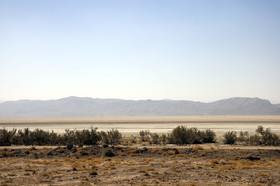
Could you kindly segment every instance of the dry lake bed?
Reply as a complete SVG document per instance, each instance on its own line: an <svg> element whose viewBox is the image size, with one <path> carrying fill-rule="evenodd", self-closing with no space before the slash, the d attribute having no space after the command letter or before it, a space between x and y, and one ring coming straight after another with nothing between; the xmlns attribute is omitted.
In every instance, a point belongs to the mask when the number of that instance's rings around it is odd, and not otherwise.
<svg viewBox="0 0 280 186"><path fill-rule="evenodd" d="M150 132L163 133L170 133L173 129L179 125L183 125L189 127L195 127L201 130L208 129L214 130L217 134L229 131L243 131L254 132L258 125L261 125L265 128L270 127L272 131L279 134L280 132L280 116L161 116L151 116L135 117L111 117L67 118L28 118L20 119L16 118L0 119L0 128L13 129L11 128L21 129L25 128L34 129L38 128L51 131L52 130L57 133L63 133L66 129L75 130L89 129L92 127L97 127L99 131L101 130L105 131L113 129L117 129L122 133L126 135L135 134L142 130L149 130Z"/></svg>

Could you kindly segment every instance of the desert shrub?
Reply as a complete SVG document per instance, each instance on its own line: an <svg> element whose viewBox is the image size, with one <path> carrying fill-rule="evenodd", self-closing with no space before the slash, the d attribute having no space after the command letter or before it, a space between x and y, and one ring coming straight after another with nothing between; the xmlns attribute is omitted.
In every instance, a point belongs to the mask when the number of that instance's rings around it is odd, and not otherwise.
<svg viewBox="0 0 280 186"><path fill-rule="evenodd" d="M140 130L139 134L141 141L144 142L149 141L150 137L151 134L149 130L143 131L145 130L141 131Z"/></svg>
<svg viewBox="0 0 280 186"><path fill-rule="evenodd" d="M259 135L256 134L254 135L249 136L248 144L249 143L251 145L261 145L261 139Z"/></svg>
<svg viewBox="0 0 280 186"><path fill-rule="evenodd" d="M99 134L101 138L101 142L104 144L109 144L109 138L107 133L103 131L102 130Z"/></svg>
<svg viewBox="0 0 280 186"><path fill-rule="evenodd" d="M237 141L244 145L260 145L275 146L280 145L280 140L279 136L274 133L272 133L270 128L268 128L264 129L263 126L258 126L256 130L256 134L252 135L248 135L250 134L246 131L244 132L241 131L239 134L239 138L238 136Z"/></svg>
<svg viewBox="0 0 280 186"><path fill-rule="evenodd" d="M111 130L106 132L102 131L100 133L101 140L103 144L107 144L114 145L120 144L122 137L121 133L117 130L113 129Z"/></svg>
<svg viewBox="0 0 280 186"><path fill-rule="evenodd" d="M107 131L109 139L109 141L111 145L115 145L120 144L120 141L122 137L122 134L117 130L113 129L109 131Z"/></svg>
<svg viewBox="0 0 280 186"><path fill-rule="evenodd" d="M165 145L168 141L168 138L166 134L161 134L160 139L161 144Z"/></svg>
<svg viewBox="0 0 280 186"><path fill-rule="evenodd" d="M206 143L214 143L215 141L216 135L214 131L209 129L207 129L204 133L203 142Z"/></svg>
<svg viewBox="0 0 280 186"><path fill-rule="evenodd" d="M109 150L105 151L104 156L108 157L112 157L115 156L115 155L111 149L107 149Z"/></svg>
<svg viewBox="0 0 280 186"><path fill-rule="evenodd" d="M78 146L87 145L97 145L100 139L100 137L97 131L97 128L91 128L91 130L76 130L75 133L75 144L80 145Z"/></svg>
<svg viewBox="0 0 280 186"><path fill-rule="evenodd" d="M13 138L16 133L16 129L8 130L7 131L4 127L4 129L0 129L0 145L3 146L11 146L9 145L13 144Z"/></svg>
<svg viewBox="0 0 280 186"><path fill-rule="evenodd" d="M129 138L129 142L132 144L138 143L137 142L137 137L133 135L132 134Z"/></svg>
<svg viewBox="0 0 280 186"><path fill-rule="evenodd" d="M196 128L188 128L184 126L179 126L174 129L168 138L170 143L174 143L179 145L186 144L198 144L211 142L215 142L215 136L216 136L214 132L210 130L202 131L201 131Z"/></svg>
<svg viewBox="0 0 280 186"><path fill-rule="evenodd" d="M223 136L223 143L226 144L235 144L237 140L237 135L235 131L228 131L230 132L226 132Z"/></svg>
<svg viewBox="0 0 280 186"><path fill-rule="evenodd" d="M62 143L62 139L60 135L59 135L53 131L49 134L50 140L50 145L57 145Z"/></svg>
<svg viewBox="0 0 280 186"><path fill-rule="evenodd" d="M29 128L26 128L22 130L18 130L17 135L16 133L14 144L19 145L31 145L30 135L30 131Z"/></svg>
<svg viewBox="0 0 280 186"><path fill-rule="evenodd" d="M156 133L151 133L151 143L154 144L159 144L160 139L158 134Z"/></svg>
<svg viewBox="0 0 280 186"><path fill-rule="evenodd" d="M240 131L239 134L238 138L237 136L237 141L244 145L248 145L249 143L249 139L250 137L248 131L242 132L244 131Z"/></svg>
<svg viewBox="0 0 280 186"><path fill-rule="evenodd" d="M75 132L72 130L66 129L65 132L62 137L62 141L64 145L71 145L76 144Z"/></svg>
<svg viewBox="0 0 280 186"><path fill-rule="evenodd" d="M170 143L178 144L179 145L186 144L187 142L187 138L186 134L187 128L183 126L179 126L172 130L172 133L170 135Z"/></svg>
<svg viewBox="0 0 280 186"><path fill-rule="evenodd" d="M31 145L40 145L38 146L45 145L49 145L50 143L50 135L48 131L45 131L41 129L36 128L38 129L34 129L36 130L30 132L30 137Z"/></svg>
<svg viewBox="0 0 280 186"><path fill-rule="evenodd" d="M260 144L265 145L271 146L275 146L280 145L280 140L279 136L274 133L272 133L270 128L266 128L265 131L262 126L258 126L257 130L256 128L256 132L260 137Z"/></svg>
<svg viewBox="0 0 280 186"><path fill-rule="evenodd" d="M89 173L91 175L98 175L98 174L96 170L90 170Z"/></svg>
<svg viewBox="0 0 280 186"><path fill-rule="evenodd" d="M258 126L256 130L256 133L260 135L264 135L264 131L265 133L263 126Z"/></svg>

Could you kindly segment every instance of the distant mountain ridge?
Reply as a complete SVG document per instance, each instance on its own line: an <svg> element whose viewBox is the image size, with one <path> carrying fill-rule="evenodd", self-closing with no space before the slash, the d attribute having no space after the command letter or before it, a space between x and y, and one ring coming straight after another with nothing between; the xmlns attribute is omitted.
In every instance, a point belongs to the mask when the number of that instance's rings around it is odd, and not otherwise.
<svg viewBox="0 0 280 186"><path fill-rule="evenodd" d="M8 101L0 103L0 118L38 117L67 117L100 116L184 116L207 115L280 115L280 104L271 104L268 100L257 98L248 98L238 97L220 100L208 103L180 100L140 100L136 101L132 100L112 99L103 99L84 97L76 97L72 96L60 99L43 101L41 100L30 100Z"/></svg>

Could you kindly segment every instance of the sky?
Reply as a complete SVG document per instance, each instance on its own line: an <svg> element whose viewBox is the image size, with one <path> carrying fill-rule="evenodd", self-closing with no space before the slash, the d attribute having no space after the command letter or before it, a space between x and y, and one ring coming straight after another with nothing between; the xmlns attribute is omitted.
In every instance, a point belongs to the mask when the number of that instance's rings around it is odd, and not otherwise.
<svg viewBox="0 0 280 186"><path fill-rule="evenodd" d="M280 103L280 0L274 0L162 0L40 0L0 0L0 100L4 101L24 99L57 99L70 96L101 98L114 98L138 100L145 99L161 99L190 100L208 102L233 97L257 97L269 100L273 103Z"/></svg>

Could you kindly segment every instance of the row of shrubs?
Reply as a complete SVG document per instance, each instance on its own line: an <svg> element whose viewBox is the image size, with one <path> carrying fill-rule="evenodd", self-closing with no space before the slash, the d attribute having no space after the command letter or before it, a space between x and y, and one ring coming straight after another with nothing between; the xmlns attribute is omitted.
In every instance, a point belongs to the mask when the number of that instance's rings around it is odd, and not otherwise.
<svg viewBox="0 0 280 186"><path fill-rule="evenodd" d="M263 126L258 126L258 127L255 132L257 133L252 135L250 135L246 130L245 132L241 131L240 130L239 135L234 131L230 131L224 134L222 141L226 144L234 144L238 143L244 145L256 145L275 146L279 146L280 144L280 137L276 134L271 132L271 129L269 128L264 129Z"/></svg>
<svg viewBox="0 0 280 186"><path fill-rule="evenodd" d="M149 131L140 131L139 134L141 143L142 142L148 142L151 144L167 144L165 143L172 144L182 145L185 144L195 144L210 143L214 143L215 141L216 136L215 132L209 129L208 129L204 131L199 130L196 128L188 128L184 126L178 126L169 134L162 134L160 135L156 133L152 133Z"/></svg>
<svg viewBox="0 0 280 186"><path fill-rule="evenodd" d="M0 146L21 145L36 145L40 146L45 145L79 145L77 146L88 145L108 144L112 145L119 144L122 137L121 133L117 130L112 129L112 130L105 132L104 131L98 132L96 127L89 130L67 130L62 134L58 134L54 132L45 131L41 129L36 129L32 131L26 128L22 130L11 129L13 130L0 129Z"/></svg>
<svg viewBox="0 0 280 186"><path fill-rule="evenodd" d="M32 131L27 128L21 130L11 129L13 130L8 130L4 129L0 129L0 146L21 145L76 145L80 146L87 145L110 145L125 144L123 136L118 130L102 131L98 132L96 127L89 130L67 130L62 134L58 134L54 132L45 131L41 129L36 129ZM217 141L215 132L208 129L204 131L199 130L196 128L188 128L184 126L175 127L170 134L162 134L152 133L149 131L140 131L138 137L130 137L132 143L137 143L137 138L140 143L159 144L178 144L176 145L191 144L214 143ZM274 133L272 133L270 128L265 129L260 125L256 130L256 134L250 136L248 132L240 132L238 136L236 131L230 131L225 133L221 141L225 144L235 144L237 143L245 145L263 145L276 146L280 145L280 137Z"/></svg>

